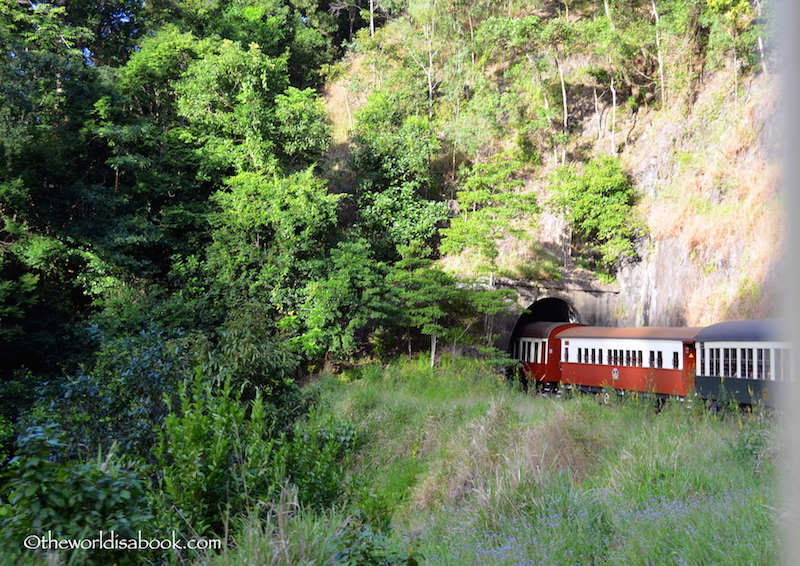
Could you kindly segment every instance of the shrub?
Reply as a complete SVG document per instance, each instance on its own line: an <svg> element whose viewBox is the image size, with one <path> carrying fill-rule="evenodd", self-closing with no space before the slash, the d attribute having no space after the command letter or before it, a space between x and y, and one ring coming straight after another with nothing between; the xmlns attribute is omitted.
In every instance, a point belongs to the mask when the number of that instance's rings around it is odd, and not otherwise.
<svg viewBox="0 0 800 566"><path fill-rule="evenodd" d="M355 517L347 526L343 535L337 542L339 549L334 558L333 566L417 566L421 557L411 544L406 548L394 548L386 534L374 531Z"/></svg>
<svg viewBox="0 0 800 566"><path fill-rule="evenodd" d="M291 434L278 430L276 421L269 418L266 405L259 393L252 402L242 403L227 381L220 391L213 389L199 372L193 382L180 387L180 407L175 407L165 419L165 429L157 449L162 487L170 505L163 507L163 520L179 527L188 527L197 533L222 532L229 517L241 516L277 499L286 484L297 486L299 503L314 508L323 508L331 505L346 492L347 483L342 463L356 441L355 429L348 423L331 418L319 419L312 412L306 420L296 422Z"/></svg>
<svg viewBox="0 0 800 566"><path fill-rule="evenodd" d="M96 459L86 462L74 461L58 462L57 452L65 447L64 434L56 425L29 427L17 440L17 455L10 461L6 484L2 488L3 499L0 505L0 531L5 541L14 541L4 559L12 561L17 558L11 549L23 549L23 539L31 535L49 535L54 539L94 539L100 531L108 532L113 531L121 538L135 538L138 531L147 531L153 518L145 497L145 484L135 470L130 470L116 456L113 449L104 457L99 452ZM114 563L115 552L110 551L93 551L92 557L100 563Z"/></svg>
<svg viewBox="0 0 800 566"><path fill-rule="evenodd" d="M561 167L555 176L556 192L553 202L563 212L578 236L585 242L596 247L601 256L601 262L609 268L623 257L634 256L633 240L636 230L635 223L631 222L632 206L634 202L634 192L630 182L617 158L602 156L589 162L580 175L572 166Z"/></svg>
<svg viewBox="0 0 800 566"><path fill-rule="evenodd" d="M187 375L191 345L190 339L178 332L164 332L151 327L134 335L118 337L104 342L97 356L94 367L75 376L46 382L37 388L38 397L35 408L27 418L29 425L57 422L69 444L63 448L72 457L81 458L100 449L107 450L112 442L117 442L122 453L148 457L156 439L156 431L167 412L164 395L177 390L178 383Z"/></svg>

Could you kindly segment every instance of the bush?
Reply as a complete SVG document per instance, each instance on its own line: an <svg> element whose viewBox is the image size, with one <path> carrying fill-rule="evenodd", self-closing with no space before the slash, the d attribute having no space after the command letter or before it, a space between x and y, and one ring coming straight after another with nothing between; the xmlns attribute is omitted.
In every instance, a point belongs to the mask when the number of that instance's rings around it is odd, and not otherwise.
<svg viewBox="0 0 800 566"><path fill-rule="evenodd" d="M197 533L222 532L229 517L242 516L277 499L286 484L297 486L299 503L314 508L323 508L331 505L346 492L347 483L342 462L355 445L355 429L348 423L330 418L318 419L313 412L306 420L297 422L291 434L280 431L275 420L269 418L267 407L259 393L252 402L242 403L227 381L220 391L214 389L198 374L193 382L180 388L180 407L175 407L165 419L165 429L157 449L162 488L168 499L163 508L162 519L176 528L189 528Z"/></svg>
<svg viewBox="0 0 800 566"><path fill-rule="evenodd" d="M580 175L572 166L561 167L555 176L556 192L553 202L565 215L577 235L585 242L595 247L601 256L601 263L609 268L623 257L634 256L633 239L637 228L631 217L634 193L630 179L626 175L618 159L607 156L602 156L589 162Z"/></svg>
<svg viewBox="0 0 800 566"><path fill-rule="evenodd" d="M168 410L164 401L165 395L177 390L178 384L188 374L191 341L181 333L160 331L152 327L134 335L117 337L104 343L99 351L93 368L75 376L47 382L36 389L38 397L34 411L26 418L29 425L57 422L68 440L65 450L72 457L81 458L100 449L107 450L112 442L117 442L122 453L145 457L149 457L156 440L156 432Z"/></svg>
<svg viewBox="0 0 800 566"><path fill-rule="evenodd" d="M333 566L418 566L421 557L414 547L410 545L406 548L395 548L386 535L375 531L355 517L347 526L343 535L337 542L339 549L334 558Z"/></svg>
<svg viewBox="0 0 800 566"><path fill-rule="evenodd" d="M0 531L4 540L13 542L1 562L8 563L20 558L13 552L23 548L23 539L31 535L49 535L54 539L94 539L100 531L108 532L113 531L121 538L136 538L138 530L147 532L153 518L145 497L145 483L135 471L129 470L116 456L112 448L104 458L100 452L96 459L88 462L73 461L59 462L56 454L66 446L63 432L54 425L30 427L17 439L17 455L10 461L6 484L2 488L3 499L0 508ZM92 557L100 563L115 563L115 553L111 551L93 551ZM82 560L80 551L76 551L73 560Z"/></svg>

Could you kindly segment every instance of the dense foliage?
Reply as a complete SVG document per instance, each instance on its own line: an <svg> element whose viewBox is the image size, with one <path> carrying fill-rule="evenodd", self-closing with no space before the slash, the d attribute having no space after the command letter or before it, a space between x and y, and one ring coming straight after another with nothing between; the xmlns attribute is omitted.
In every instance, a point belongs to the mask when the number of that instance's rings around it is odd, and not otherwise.
<svg viewBox="0 0 800 566"><path fill-rule="evenodd" d="M0 0L0 535L13 540L33 531L76 537L100 529L223 535L233 517L262 516L291 491L300 504L318 509L349 502L365 515L350 527L342 564L386 552L390 563L415 563L383 548L379 505L343 467L359 438L349 423L317 416L316 399L299 381L326 368L346 368L365 358L385 360L429 348L431 366L444 349L495 359L491 317L506 308L510 297L440 269L436 261L446 254L475 255L478 273L494 273L502 241L527 237L542 208L556 206L571 224L584 253L597 253L607 272L634 251L635 225L626 221L634 201L633 185L616 156L624 143L615 116L678 101L708 71L729 67L735 76L769 69L768 2L697 0L522 1L396 0L224 0L35 2ZM326 79L344 84L348 131L337 135L321 92ZM555 164L556 200L540 199L525 178ZM582 128L596 120L598 137L592 147L574 143ZM15 550L8 560L32 558Z"/></svg>

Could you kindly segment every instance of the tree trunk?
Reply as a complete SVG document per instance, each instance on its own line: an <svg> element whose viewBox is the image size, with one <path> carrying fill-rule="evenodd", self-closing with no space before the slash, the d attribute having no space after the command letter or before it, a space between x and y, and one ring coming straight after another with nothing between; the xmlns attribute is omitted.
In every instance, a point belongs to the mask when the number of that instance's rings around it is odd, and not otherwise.
<svg viewBox="0 0 800 566"><path fill-rule="evenodd" d="M604 0L604 8L607 19L608 18L612 31L615 31L613 20L611 13L611 8L609 4L608 0Z"/></svg>
<svg viewBox="0 0 800 566"><path fill-rule="evenodd" d="M435 365L436 350L437 342L437 336L432 334L431 337L431 349L430 368L433 369Z"/></svg>
<svg viewBox="0 0 800 566"><path fill-rule="evenodd" d="M374 0L370 0L369 4L370 24L370 37L374 37L375 28L374 21Z"/></svg>
<svg viewBox="0 0 800 566"><path fill-rule="evenodd" d="M596 87L593 87L594 100L595 112L597 117L598 139L599 141L602 137L602 117L599 105L599 100L597 95L597 91Z"/></svg>
<svg viewBox="0 0 800 566"><path fill-rule="evenodd" d="M611 132L611 154L614 155L616 154L615 132L616 108L616 90L614 86L614 79L612 75L610 88L612 92L612 109Z"/></svg>
<svg viewBox="0 0 800 566"><path fill-rule="evenodd" d="M659 73L660 90L661 92L662 107L666 107L665 83L663 65L663 59L660 38L659 26L660 18L657 9L656 0L652 0L652 5L656 26L656 42Z"/></svg>
<svg viewBox="0 0 800 566"><path fill-rule="evenodd" d="M568 123L568 110L565 83L562 67L561 66L557 56L555 60L559 75L561 85L563 113L563 123L564 145L562 149L562 165L565 164Z"/></svg>

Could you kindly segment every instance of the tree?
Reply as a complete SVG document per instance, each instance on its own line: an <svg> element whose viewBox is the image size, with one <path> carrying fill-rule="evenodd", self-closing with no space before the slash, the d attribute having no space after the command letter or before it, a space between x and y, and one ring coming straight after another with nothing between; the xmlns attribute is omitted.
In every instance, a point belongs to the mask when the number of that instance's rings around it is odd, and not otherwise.
<svg viewBox="0 0 800 566"><path fill-rule="evenodd" d="M349 359L367 345L370 335L391 324L392 320L400 315L394 289L386 280L391 268L385 264L374 260L369 244L363 238L358 240L341 242L331 251L328 270L324 278L312 281L306 286L306 299L301 307L300 314L305 331L300 338L303 349L307 355L318 356L326 352L339 359Z"/></svg>
<svg viewBox="0 0 800 566"><path fill-rule="evenodd" d="M294 164L314 164L324 153L330 144L331 128L323 102L316 95L312 89L300 90L290 86L283 94L278 95L275 99L276 108L275 113L278 122L277 131L277 140L278 150L284 157L287 162Z"/></svg>
<svg viewBox="0 0 800 566"><path fill-rule="evenodd" d="M581 174L574 166L564 167L558 170L554 178L555 196L552 202L563 212L578 236L591 245L596 246L601 256L602 263L608 270L623 257L630 257L634 255L633 240L637 227L632 215L632 206L634 202L634 193L630 180L626 175L618 159L610 156L601 156L587 163Z"/></svg>
<svg viewBox="0 0 800 566"><path fill-rule="evenodd" d="M227 189L218 191L211 197L218 210L211 217L214 241L208 252L207 268L209 276L216 282L231 307L241 307L252 301L265 303L279 316L296 310L303 301L305 287L310 280L319 278L326 268L325 259L333 238L339 195L328 195L324 182L314 176L311 168L285 177L276 173L241 173L227 180Z"/></svg>
<svg viewBox="0 0 800 566"><path fill-rule="evenodd" d="M215 37L233 42L244 48L254 44L268 57L277 58L286 57L292 85L301 88L318 86L320 81L319 69L323 65L331 62L337 52L333 40L337 26L336 18L327 11L324 4L317 0L154 0L147 3L151 19L161 25L169 23L176 25L181 31L190 32L201 38Z"/></svg>
<svg viewBox="0 0 800 566"><path fill-rule="evenodd" d="M458 215L451 219L449 227L442 229L443 240L439 250L444 253L459 253L467 249L476 249L488 265L493 272L498 254L497 240L506 235L520 236L525 232L518 225L517 221L524 218L528 221L539 209L534 195L519 191L523 183L515 174L523 167L522 162L505 154L498 154L486 162L477 164L470 170L464 170L464 176L456 195L459 208Z"/></svg>
<svg viewBox="0 0 800 566"><path fill-rule="evenodd" d="M185 131L198 145L209 167L224 169L231 167L245 171L269 170L274 151L275 98L288 87L286 57L274 58L265 55L257 44L251 44L246 51L237 43L223 40L214 51L191 63L185 75L175 85L178 114L189 120L189 127Z"/></svg>
<svg viewBox="0 0 800 566"><path fill-rule="evenodd" d="M94 141L83 127L93 111L93 105L105 88L97 69L90 66L76 45L92 34L85 27L65 22L65 7L44 2L32 4L2 0L0 4L0 242L0 276L3 286L0 310L5 311L0 332L0 378L5 383L21 383L30 372L51 376L82 359L88 344L78 322L90 309L91 300L85 293L84 281L78 278L86 266L84 237L96 219L95 212L103 207L97 188L106 151ZM4 398L19 401L13 412L26 410L25 395L10 395Z"/></svg>
<svg viewBox="0 0 800 566"><path fill-rule="evenodd" d="M430 366L434 366L436 357L437 341L446 331L445 318L452 311L451 307L456 303L463 293L456 285L455 279L444 271L432 267L432 261L424 256L424 251L415 246L403 249L404 257L396 265L391 277L391 282L397 289L401 307L407 327L408 352L411 356L411 328L415 328L421 333L430 337Z"/></svg>
<svg viewBox="0 0 800 566"><path fill-rule="evenodd" d="M398 257L397 247L416 243L428 245L436 233L437 224L447 218L448 210L444 203L435 200L438 196L431 164L432 158L440 147L428 118L413 115L407 116L403 107L395 104L395 97L384 91L375 94L358 115L358 126L353 138L353 165L363 174L357 188L358 219L355 227L359 234L370 241L380 261L395 261Z"/></svg>

